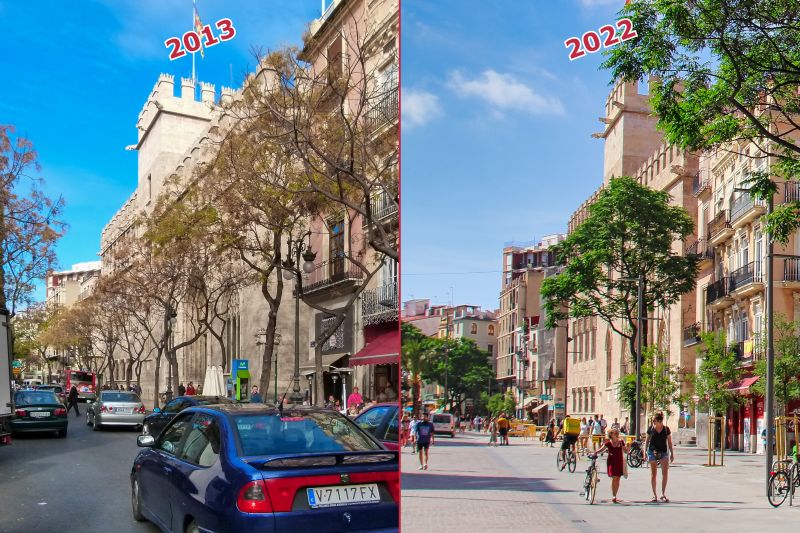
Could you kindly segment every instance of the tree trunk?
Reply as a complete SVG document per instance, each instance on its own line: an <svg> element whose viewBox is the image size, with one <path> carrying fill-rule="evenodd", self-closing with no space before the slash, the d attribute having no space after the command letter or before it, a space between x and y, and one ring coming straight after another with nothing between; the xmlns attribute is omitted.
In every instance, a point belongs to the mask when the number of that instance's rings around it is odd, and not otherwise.
<svg viewBox="0 0 800 533"><path fill-rule="evenodd" d="M281 304L283 288L283 279L278 270L277 280L274 297L269 291L269 279L267 278L262 281L261 288L261 292L268 304L267 324L265 329L264 346L262 357L261 374L259 384L259 389L263 394L269 391L275 346L275 339L277 327L278 313Z"/></svg>
<svg viewBox="0 0 800 533"><path fill-rule="evenodd" d="M421 391L419 375L417 374L413 376L412 391L413 415L418 415L421 408L420 401L420 393Z"/></svg>
<svg viewBox="0 0 800 533"><path fill-rule="evenodd" d="M156 356L156 361L154 376L154 399L153 404L154 408L160 407L160 395L159 397L160 389L159 383L160 377L160 365L163 352L163 349L159 349ZM141 372L141 368L140 366L139 372Z"/></svg>

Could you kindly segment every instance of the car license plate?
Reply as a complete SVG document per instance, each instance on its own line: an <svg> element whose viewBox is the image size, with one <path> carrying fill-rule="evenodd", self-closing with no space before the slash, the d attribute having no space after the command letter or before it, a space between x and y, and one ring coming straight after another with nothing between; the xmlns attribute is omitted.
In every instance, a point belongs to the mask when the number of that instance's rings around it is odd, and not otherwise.
<svg viewBox="0 0 800 533"><path fill-rule="evenodd" d="M307 493L308 500L310 507L315 508L350 505L376 503L380 503L380 496L377 484L369 484L338 486L331 486L308 488Z"/></svg>
<svg viewBox="0 0 800 533"><path fill-rule="evenodd" d="M120 414L131 414L132 412L132 408L118 408L114 411Z"/></svg>
<svg viewBox="0 0 800 533"><path fill-rule="evenodd" d="M30 416L34 418L45 418L50 416L50 413L46 412L32 412L31 411Z"/></svg>

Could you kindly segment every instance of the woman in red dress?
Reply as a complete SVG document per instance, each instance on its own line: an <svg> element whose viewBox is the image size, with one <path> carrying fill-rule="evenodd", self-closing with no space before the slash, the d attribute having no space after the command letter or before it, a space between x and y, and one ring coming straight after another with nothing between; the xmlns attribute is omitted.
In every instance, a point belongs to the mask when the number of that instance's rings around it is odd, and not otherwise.
<svg viewBox="0 0 800 533"><path fill-rule="evenodd" d="M595 453L599 454L605 451L608 451L607 468L607 475L611 477L612 503L619 503L617 496L621 477L624 473L624 453L628 453L628 448L624 441L620 438L620 430L611 428L608 432L608 438L600 449Z"/></svg>

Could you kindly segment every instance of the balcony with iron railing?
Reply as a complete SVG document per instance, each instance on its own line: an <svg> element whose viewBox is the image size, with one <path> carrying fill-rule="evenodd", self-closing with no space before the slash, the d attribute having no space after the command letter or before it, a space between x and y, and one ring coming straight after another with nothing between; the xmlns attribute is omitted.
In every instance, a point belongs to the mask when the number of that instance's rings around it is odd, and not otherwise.
<svg viewBox="0 0 800 533"><path fill-rule="evenodd" d="M792 181L784 183L784 202L800 202L800 182Z"/></svg>
<svg viewBox="0 0 800 533"><path fill-rule="evenodd" d="M398 120L399 102L399 93L398 86L396 85L383 92L380 96L376 98L376 102L367 110L366 117L368 123L373 129L378 129L388 125L392 125L396 124Z"/></svg>
<svg viewBox="0 0 800 533"><path fill-rule="evenodd" d="M392 197L387 191L381 191L381 192L372 196L370 202L370 208L373 221L382 222L389 220L397 215L398 211L398 205L397 196ZM367 222L365 218L364 222L365 226Z"/></svg>
<svg viewBox="0 0 800 533"><path fill-rule="evenodd" d="M732 202L730 221L732 229L737 229L744 226L764 213L766 209L763 201L754 199L750 194L744 194Z"/></svg>
<svg viewBox="0 0 800 533"><path fill-rule="evenodd" d="M364 325L369 325L393 321L398 319L399 301L397 280L371 289L364 290L362 294L362 319Z"/></svg>
<svg viewBox="0 0 800 533"><path fill-rule="evenodd" d="M700 343L701 341L700 332L701 334L701 324L697 322L687 327L683 328L683 346L686 347L692 346Z"/></svg>
<svg viewBox="0 0 800 533"><path fill-rule="evenodd" d="M704 178L699 173L694 176L692 186L692 192L694 197L698 197L704 193L711 190L710 183L710 179Z"/></svg>
<svg viewBox="0 0 800 533"><path fill-rule="evenodd" d="M694 241L694 242L685 247L685 255L698 255L700 263L707 261L713 261L714 257L714 250L713 246L710 246L707 239L703 238Z"/></svg>
<svg viewBox="0 0 800 533"><path fill-rule="evenodd" d="M730 296L730 289L731 285L729 277L725 277L709 284L705 287L706 301L708 305L715 305L722 304L728 301L732 300Z"/></svg>
<svg viewBox="0 0 800 533"><path fill-rule="evenodd" d="M763 290L762 270L760 262L750 262L731 273L730 278L730 290L736 292L737 296L744 296L758 291Z"/></svg>
<svg viewBox="0 0 800 533"><path fill-rule="evenodd" d="M789 282L800 283L800 256L795 258L787 258L783 260L783 282Z"/></svg>
<svg viewBox="0 0 800 533"><path fill-rule="evenodd" d="M707 224L707 238L712 245L717 245L733 235L733 230L726 210L722 210Z"/></svg>
<svg viewBox="0 0 800 533"><path fill-rule="evenodd" d="M364 271L347 257L341 257L335 259L324 261L316 265L314 270L309 274L303 285L303 293L308 294L316 293L329 288L345 285L361 283L364 277Z"/></svg>

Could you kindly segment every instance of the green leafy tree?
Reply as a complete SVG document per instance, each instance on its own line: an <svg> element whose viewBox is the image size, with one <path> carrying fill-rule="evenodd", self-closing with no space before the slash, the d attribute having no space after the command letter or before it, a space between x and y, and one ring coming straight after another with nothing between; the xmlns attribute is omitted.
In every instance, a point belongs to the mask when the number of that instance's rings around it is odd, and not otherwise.
<svg viewBox="0 0 800 533"><path fill-rule="evenodd" d="M631 359L636 360L637 312L637 279L644 277L644 300L647 308L668 307L682 295L694 289L697 269L697 256L680 256L672 250L673 243L692 234L694 226L691 218L682 207L671 205L669 193L651 189L628 177L613 178L589 209L589 217L555 247L557 259L564 267L562 272L543 281L541 289L548 327L552 328L569 316L575 318L599 316L619 335L627 340Z"/></svg>
<svg viewBox="0 0 800 533"><path fill-rule="evenodd" d="M486 384L493 376L493 371L489 362L489 353L478 348L474 341L464 338L458 339L431 339L431 350L422 367L422 378L428 382L435 382L442 385L446 383L448 403L448 407L452 412L456 407L460 412L462 403L468 398L477 398L484 389Z"/></svg>
<svg viewBox="0 0 800 533"><path fill-rule="evenodd" d="M677 366L669 364L668 353L651 344L644 350L641 376L641 390L642 404L646 418L648 412L662 411L668 416L672 414L674 405L680 402L680 377ZM636 381L636 374L630 374L620 378L617 383L621 404L630 410L634 409Z"/></svg>
<svg viewBox="0 0 800 533"><path fill-rule="evenodd" d="M712 415L721 414L725 412L729 406L736 405L742 401L742 396L736 392L729 390L729 385L741 379L744 371L740 364L735 352L728 346L724 332L701 334L702 344L699 350L702 361L698 371L693 378L696 392L700 397L700 406L708 409Z"/></svg>
<svg viewBox="0 0 800 533"><path fill-rule="evenodd" d="M509 416L513 415L516 408L516 400L512 391L508 390L505 394L501 393L497 393L488 398L487 405L488 412L493 416L497 416L499 413L504 412ZM481 393L485 395L487 393Z"/></svg>
<svg viewBox="0 0 800 533"><path fill-rule="evenodd" d="M421 408L420 395L422 370L427 356L431 352L433 341L422 333L422 331L412 325L404 322L401 327L401 340L402 346L401 350L402 364L404 371L408 372L411 383L411 394L413 406L413 414L418 414Z"/></svg>
<svg viewBox="0 0 800 533"><path fill-rule="evenodd" d="M772 0L759 2L751 0L648 0L634 2L622 10L632 21L638 37L609 49L604 67L610 69L614 78L632 82L651 77L651 103L667 141L692 150L708 150L718 148L746 153L751 157L772 157L774 163L769 172L787 179L797 179L800 174L800 145L795 141L800 135L800 123L797 119L800 97L797 88L800 83L800 8L796 0ZM770 229L778 240L785 242L800 224L800 211L796 202L778 206L769 221ZM757 197L766 198L776 191L775 184L766 173L757 173L750 182Z"/></svg>
<svg viewBox="0 0 800 533"><path fill-rule="evenodd" d="M775 379L774 393L779 405L779 412L784 412L789 402L800 398L800 340L796 334L798 323L786 320L786 317L778 316L774 322L775 345L774 375ZM755 373L761 378L752 385L752 389L761 396L765 396L766 390L766 360L762 359L755 364Z"/></svg>

